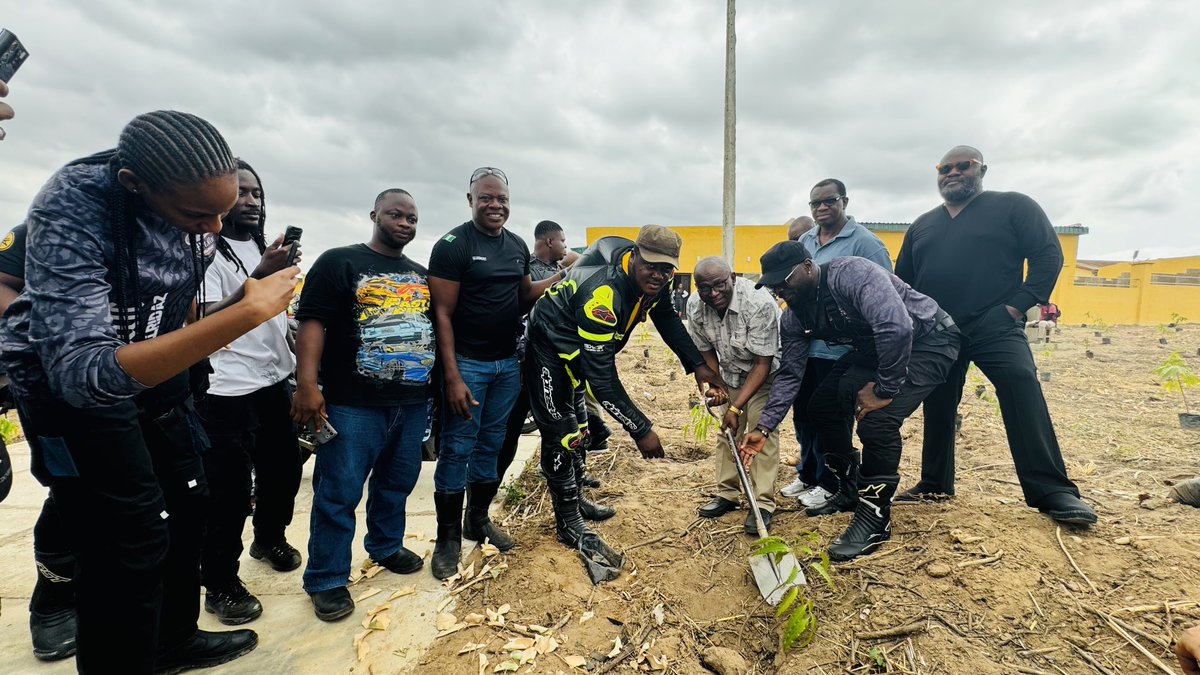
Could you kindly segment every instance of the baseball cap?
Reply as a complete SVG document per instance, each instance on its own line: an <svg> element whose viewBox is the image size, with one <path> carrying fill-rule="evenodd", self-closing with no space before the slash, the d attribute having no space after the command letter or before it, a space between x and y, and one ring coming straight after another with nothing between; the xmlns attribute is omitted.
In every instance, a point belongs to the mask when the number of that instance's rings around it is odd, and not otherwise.
<svg viewBox="0 0 1200 675"><path fill-rule="evenodd" d="M655 224L647 224L642 227L637 237L636 241L641 259L654 263L668 263L679 269L679 257L682 244L682 239L678 234L663 226Z"/></svg>
<svg viewBox="0 0 1200 675"><path fill-rule="evenodd" d="M812 257L805 246L797 241L785 241L776 244L760 257L760 262L762 274L755 286L756 288L776 286L783 282L795 266Z"/></svg>

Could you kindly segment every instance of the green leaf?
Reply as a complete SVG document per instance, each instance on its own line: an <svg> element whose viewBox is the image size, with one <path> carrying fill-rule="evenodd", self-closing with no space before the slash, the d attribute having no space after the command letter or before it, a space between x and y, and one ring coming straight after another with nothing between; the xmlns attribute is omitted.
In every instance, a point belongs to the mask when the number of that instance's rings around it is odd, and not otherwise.
<svg viewBox="0 0 1200 675"><path fill-rule="evenodd" d="M868 656L873 659L878 667L886 667L886 662L884 658L883 653L878 647L873 647L868 650Z"/></svg>
<svg viewBox="0 0 1200 675"><path fill-rule="evenodd" d="M790 552L790 547L782 540L774 537L770 537L754 543L758 547L752 551L752 555L785 555Z"/></svg>
<svg viewBox="0 0 1200 675"><path fill-rule="evenodd" d="M11 443L19 434L19 427L6 418L0 417L0 436L4 441L6 443Z"/></svg>
<svg viewBox="0 0 1200 675"><path fill-rule="evenodd" d="M830 573L829 565L827 563L823 564L819 564L814 562L810 562L809 565L824 580L831 590L837 590L833 579Z"/></svg>
<svg viewBox="0 0 1200 675"><path fill-rule="evenodd" d="M812 604L810 600L806 600L795 608L785 624L782 639L783 650L787 651L791 649L809 628L812 623L812 616L811 612Z"/></svg>
<svg viewBox="0 0 1200 675"><path fill-rule="evenodd" d="M800 588L799 586L792 586L787 592L781 601L776 613L776 618L782 617L792 606L799 596Z"/></svg>

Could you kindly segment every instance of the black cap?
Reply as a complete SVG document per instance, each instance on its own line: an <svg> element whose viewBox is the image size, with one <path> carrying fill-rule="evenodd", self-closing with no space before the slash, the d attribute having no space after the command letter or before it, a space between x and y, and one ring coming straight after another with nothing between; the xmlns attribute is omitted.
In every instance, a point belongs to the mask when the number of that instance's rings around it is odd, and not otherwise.
<svg viewBox="0 0 1200 675"><path fill-rule="evenodd" d="M760 257L760 262L762 274L755 287L760 288L764 286L771 287L781 284L796 266L811 258L810 254L805 246L797 241L785 241L776 244Z"/></svg>

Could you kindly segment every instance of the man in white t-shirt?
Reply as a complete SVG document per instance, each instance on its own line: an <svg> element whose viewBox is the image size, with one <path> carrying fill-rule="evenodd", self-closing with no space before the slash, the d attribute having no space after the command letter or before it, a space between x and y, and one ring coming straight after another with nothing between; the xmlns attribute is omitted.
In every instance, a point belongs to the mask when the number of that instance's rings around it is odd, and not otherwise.
<svg viewBox="0 0 1200 675"><path fill-rule="evenodd" d="M287 313L281 313L210 356L213 369L207 394L197 405L212 446L203 459L210 492L209 516L202 553L202 582L206 589L205 608L226 625L239 625L259 617L263 607L238 578L239 559L243 550L242 533L254 496L252 558L265 560L277 571L295 570L301 563L300 553L286 541L284 530L291 521L301 477L301 456L290 415L291 395L286 381L295 368L296 358L287 343ZM206 273L203 294L206 315L221 310L251 276L260 278L286 266L289 248L282 245L282 234L268 247L264 236L265 202L259 177L248 164L238 159L239 199L224 221L214 258Z"/></svg>

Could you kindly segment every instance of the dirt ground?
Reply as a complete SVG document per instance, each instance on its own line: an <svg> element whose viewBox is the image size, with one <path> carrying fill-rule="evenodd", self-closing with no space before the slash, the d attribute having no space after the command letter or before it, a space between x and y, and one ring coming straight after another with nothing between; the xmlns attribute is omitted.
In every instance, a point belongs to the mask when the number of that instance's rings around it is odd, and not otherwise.
<svg viewBox="0 0 1200 675"><path fill-rule="evenodd" d="M744 509L715 520L697 519L696 510L713 493L713 437L702 443L684 436L693 384L654 333L631 342L619 359L623 382L635 401L650 415L667 448L668 460L643 462L627 437L616 440L613 453L591 456L591 469L604 483L592 496L617 508L618 515L593 527L626 555L625 572L615 581L593 588L574 552L555 542L549 499L535 468L527 471L502 518L520 546L485 562L502 571L458 581L457 603L446 608L445 632L415 671L444 673L547 672L626 672L632 668L672 673L1161 673L1153 658L1177 670L1168 645L1200 615L1200 510L1166 500L1170 484L1200 474L1200 433L1179 428L1179 395L1162 390L1150 371L1171 351L1179 350L1194 368L1200 366L1200 325L1166 333L1147 327L1110 327L1110 346L1076 323L1033 350L1041 372L1051 375L1043 384L1071 476L1101 518L1091 529L1063 530L1023 502L990 386L976 370L967 379L959 441L957 497L950 503L896 507L892 541L871 557L833 568L833 590L810 572L806 592L820 621L812 644L784 654L779 649L780 624L756 592L747 567L751 539L742 533ZM846 527L850 514L807 519L792 500L781 498L772 532L794 542L812 531L822 549ZM906 424L902 489L919 475L920 414ZM492 615L505 604L504 626L464 625ZM781 467L777 488L795 477L790 467ZM785 432L783 454L795 454L796 442ZM868 633L900 628L896 637L871 638ZM471 559L474 574L482 564L478 550Z"/></svg>

